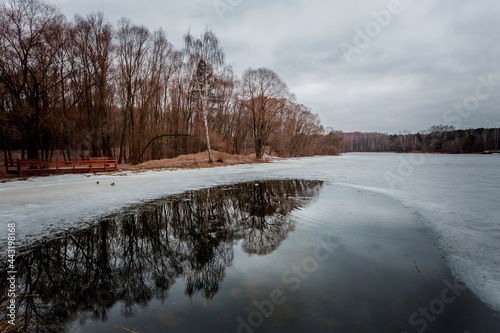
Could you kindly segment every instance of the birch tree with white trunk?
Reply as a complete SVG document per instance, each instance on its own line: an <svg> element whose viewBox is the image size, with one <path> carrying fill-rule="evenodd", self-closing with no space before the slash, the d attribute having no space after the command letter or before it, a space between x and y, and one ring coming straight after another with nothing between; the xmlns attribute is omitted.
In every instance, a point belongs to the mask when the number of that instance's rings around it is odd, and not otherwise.
<svg viewBox="0 0 500 333"><path fill-rule="evenodd" d="M224 69L225 55L216 36L209 28L198 38L193 37L189 31L184 37L185 47L184 51L188 61L193 69L191 76L193 84L193 93L197 95L199 102L200 111L203 121L205 132L209 162L212 162L210 136L208 118L209 104L213 101L214 93L215 76Z"/></svg>

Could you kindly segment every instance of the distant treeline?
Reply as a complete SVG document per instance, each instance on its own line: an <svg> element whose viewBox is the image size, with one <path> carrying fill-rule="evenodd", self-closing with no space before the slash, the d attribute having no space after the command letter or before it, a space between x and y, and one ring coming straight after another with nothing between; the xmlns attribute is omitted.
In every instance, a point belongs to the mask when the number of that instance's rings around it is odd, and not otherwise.
<svg viewBox="0 0 500 333"><path fill-rule="evenodd" d="M432 127L427 130L416 133L411 133L407 131L401 131L397 134L392 135L384 133L366 133L356 132L348 133L338 132L342 139L342 144L343 152L429 152L450 153L454 154L463 153L478 153L490 150L499 150L500 142L500 128L483 129L485 128L458 130L452 126L438 125Z"/></svg>
<svg viewBox="0 0 500 333"><path fill-rule="evenodd" d="M24 158L50 158L56 153L66 157L117 156L120 162L137 163L150 159L157 159L214 149L237 154L254 152L260 158L266 146L284 156L339 153L339 137L334 133L326 133L318 117L308 107L296 102L288 87L275 72L267 68L247 69L240 79L234 76L215 34L208 29L199 37L194 37L189 31L184 37L185 46L181 49L175 49L161 29L153 32L124 18L115 25L108 23L101 13L93 13L84 17L77 15L70 22L57 8L39 0L8 0L0 2L0 149L4 150L5 158L12 159L12 151L19 150Z"/></svg>

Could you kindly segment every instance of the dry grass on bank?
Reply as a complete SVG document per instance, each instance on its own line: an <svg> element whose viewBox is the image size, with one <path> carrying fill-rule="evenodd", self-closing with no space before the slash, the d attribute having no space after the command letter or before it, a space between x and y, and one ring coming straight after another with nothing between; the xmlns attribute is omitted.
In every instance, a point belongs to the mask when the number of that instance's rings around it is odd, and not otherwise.
<svg viewBox="0 0 500 333"><path fill-rule="evenodd" d="M217 151L212 151L212 158L213 162L209 163L207 151L194 154L182 155L174 158L148 161L138 165L124 164L118 165L119 171L132 171L139 172L149 170L183 169L206 168L241 164L264 163L268 162L277 156L264 155L263 159L256 159L255 154L241 155L230 154ZM6 174L3 164L0 167L0 183L27 179L27 177L22 178L14 174Z"/></svg>
<svg viewBox="0 0 500 333"><path fill-rule="evenodd" d="M148 161L138 165L122 164L119 165L119 169L123 170L138 171L150 170L169 169L180 169L203 168L222 166L268 162L272 158L276 158L266 154L262 159L256 159L255 154L243 155L237 155L225 153L224 152L212 151L212 158L213 162L209 163L207 151L194 154L182 155L175 158Z"/></svg>

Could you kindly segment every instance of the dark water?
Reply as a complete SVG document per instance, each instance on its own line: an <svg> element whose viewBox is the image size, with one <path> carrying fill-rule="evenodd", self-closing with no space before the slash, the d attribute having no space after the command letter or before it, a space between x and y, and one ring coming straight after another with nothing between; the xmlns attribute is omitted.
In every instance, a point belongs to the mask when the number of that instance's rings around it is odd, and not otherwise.
<svg viewBox="0 0 500 333"><path fill-rule="evenodd" d="M241 184L194 191L130 208L121 214L103 219L95 227L65 235L33 246L17 259L19 293L29 296L17 299L18 325L24 325L25 332L119 332L134 331L143 333L160 332L500 332L500 320L494 313L472 295L465 285L451 276L432 235L413 211L384 196L351 188L326 184L320 181L283 180Z"/></svg>

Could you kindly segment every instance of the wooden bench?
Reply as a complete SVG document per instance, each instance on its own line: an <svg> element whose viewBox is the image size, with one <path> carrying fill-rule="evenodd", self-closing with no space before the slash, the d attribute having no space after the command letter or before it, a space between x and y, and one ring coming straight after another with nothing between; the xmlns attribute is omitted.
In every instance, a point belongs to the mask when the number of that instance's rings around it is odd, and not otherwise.
<svg viewBox="0 0 500 333"><path fill-rule="evenodd" d="M41 175L48 174L71 173L88 173L101 172L116 171L118 168L118 163L116 158L100 157L93 157L95 158L79 159L67 159L69 160L61 159L48 160L38 159L17 159L17 166L15 172L21 176L28 175ZM8 166L6 164L7 172L13 172L12 165Z"/></svg>

